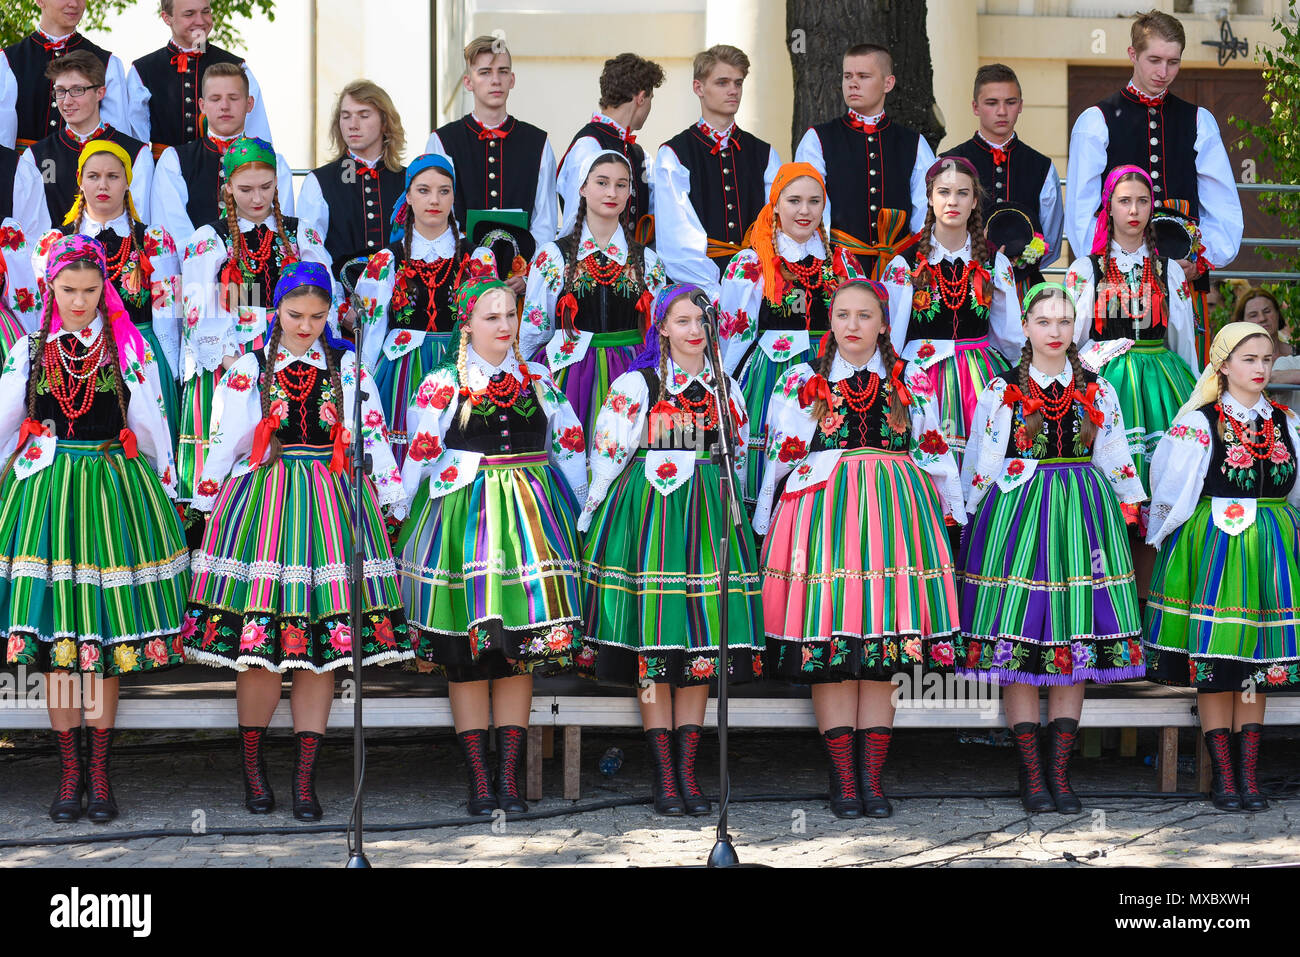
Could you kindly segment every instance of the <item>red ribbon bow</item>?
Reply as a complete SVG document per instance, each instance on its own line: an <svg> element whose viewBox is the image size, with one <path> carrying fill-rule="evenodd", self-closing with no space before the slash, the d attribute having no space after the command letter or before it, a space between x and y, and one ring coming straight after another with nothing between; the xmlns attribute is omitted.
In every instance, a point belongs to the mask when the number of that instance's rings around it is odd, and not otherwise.
<svg viewBox="0 0 1300 957"><path fill-rule="evenodd" d="M176 65L176 73L181 74L188 72L190 61L192 54L183 51L179 51L170 58L169 62ZM196 60L198 55L193 55Z"/></svg>
<svg viewBox="0 0 1300 957"><path fill-rule="evenodd" d="M1103 424L1105 417L1103 412L1096 407L1095 402L1099 389L1099 385L1096 381L1088 385L1086 393L1081 393L1076 389L1074 393L1076 401L1080 402L1087 412L1089 418L1094 424L1099 426Z"/></svg>
<svg viewBox="0 0 1300 957"><path fill-rule="evenodd" d="M372 167L362 163L357 166L357 175L362 178L367 177L378 180L378 172L376 167Z"/></svg>
<svg viewBox="0 0 1300 957"><path fill-rule="evenodd" d="M801 405L807 407L812 405L819 399L826 401L829 405L832 400L832 392L826 379L821 374L815 374L798 390L798 397Z"/></svg>
<svg viewBox="0 0 1300 957"><path fill-rule="evenodd" d="M124 428L119 433L119 441L123 448L125 457L132 460L138 456L138 447L136 435L130 428Z"/></svg>
<svg viewBox="0 0 1300 957"><path fill-rule="evenodd" d="M905 405L912 405L912 395L903 382L903 373L905 369L905 364L903 360L897 358L891 371L891 379L894 390L900 401Z"/></svg>
<svg viewBox="0 0 1300 957"><path fill-rule="evenodd" d="M848 125L867 134L871 134L876 132L878 128L877 124L867 122L850 114L847 118Z"/></svg>
<svg viewBox="0 0 1300 957"><path fill-rule="evenodd" d="M1025 414L1032 414L1038 411L1043 405L1043 400L1029 397L1024 394L1018 386L1013 384L1008 386L1004 392L1003 405L1012 406L1017 402L1021 403L1023 410Z"/></svg>
<svg viewBox="0 0 1300 957"><path fill-rule="evenodd" d="M16 451L20 451L24 448L26 441L29 436L41 437L47 437L52 433L41 421L30 418L26 418L23 422L21 426L16 447Z"/></svg>
<svg viewBox="0 0 1300 957"><path fill-rule="evenodd" d="M478 133L478 139L482 141L497 139L505 139L508 135L506 131L500 128L481 128Z"/></svg>
<svg viewBox="0 0 1300 957"><path fill-rule="evenodd" d="M638 297L635 308L643 315L643 321L642 326L643 330L649 327L652 317L654 301L654 297L647 289Z"/></svg>
<svg viewBox="0 0 1300 957"><path fill-rule="evenodd" d="M561 297L556 303L556 312L566 329L573 329L578 309L578 305L575 295L570 292Z"/></svg>
<svg viewBox="0 0 1300 957"><path fill-rule="evenodd" d="M1004 149L997 147L992 147L992 157L995 165L1000 166L1005 164L1009 155Z"/></svg>
<svg viewBox="0 0 1300 957"><path fill-rule="evenodd" d="M255 467L260 466L272 437L281 424L281 419L277 416L268 414L262 418L256 427L250 457L250 463Z"/></svg>
<svg viewBox="0 0 1300 957"><path fill-rule="evenodd" d="M53 53L57 55L65 48L68 38L56 41L42 40L38 40L46 52Z"/></svg>
<svg viewBox="0 0 1300 957"><path fill-rule="evenodd" d="M234 140L224 140L215 138L209 135L208 140L209 144L219 155L224 156L230 144Z"/></svg>
<svg viewBox="0 0 1300 957"><path fill-rule="evenodd" d="M677 407L665 401L661 400L651 408L649 415L649 422L650 438L653 442L660 434L662 429L670 430L675 427L677 420L682 413Z"/></svg>
<svg viewBox="0 0 1300 957"><path fill-rule="evenodd" d="M983 264L976 262L971 274L971 283L976 300L980 305L987 307L991 304L992 294L992 278L988 271Z"/></svg>
<svg viewBox="0 0 1300 957"><path fill-rule="evenodd" d="M1133 90L1133 94L1142 105L1149 107L1161 107L1164 102L1164 97L1153 97L1139 91Z"/></svg>
<svg viewBox="0 0 1300 957"><path fill-rule="evenodd" d="M341 422L336 421L331 428L331 440L333 447L329 468L332 473L339 474L343 472L346 466L347 459L346 446L346 431Z"/></svg>

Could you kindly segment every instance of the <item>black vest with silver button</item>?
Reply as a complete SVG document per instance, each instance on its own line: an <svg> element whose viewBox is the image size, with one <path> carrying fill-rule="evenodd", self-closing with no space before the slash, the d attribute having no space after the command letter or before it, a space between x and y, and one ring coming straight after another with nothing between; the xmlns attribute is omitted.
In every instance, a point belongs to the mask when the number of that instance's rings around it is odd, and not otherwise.
<svg viewBox="0 0 1300 957"><path fill-rule="evenodd" d="M50 60L74 51L90 52L107 67L111 54L75 32L58 51L47 51L39 34L34 33L2 51L16 79L17 91L16 107L17 121L17 137L21 145L42 139L62 129L65 125L53 97L53 82L44 75Z"/></svg>
<svg viewBox="0 0 1300 957"><path fill-rule="evenodd" d="M149 92L150 137L157 153L162 145L181 145L198 139L201 133L199 101L201 93L200 82L205 69L215 63L230 63L243 66L244 60L216 46L208 45L202 54L184 52L171 40L167 45L134 61L133 65L143 84ZM193 223L207 220L192 219Z"/></svg>
<svg viewBox="0 0 1300 957"><path fill-rule="evenodd" d="M42 175L47 206L52 223L61 224L76 199L78 189L77 166L83 145L65 129L36 143L31 146L32 157ZM106 127L96 139L108 140L122 147L134 162L139 155L145 144L111 127Z"/></svg>
<svg viewBox="0 0 1300 957"><path fill-rule="evenodd" d="M1197 187L1196 144L1197 106L1167 92L1159 106L1145 107L1128 89L1123 89L1097 104L1108 128L1106 170L1125 164L1137 166L1149 172L1153 182L1154 206L1168 200L1184 200L1190 204L1190 216L1199 220L1199 199Z"/></svg>
<svg viewBox="0 0 1300 957"><path fill-rule="evenodd" d="M453 161L456 174L455 216L465 230L468 209L522 209L532 215L547 135L542 129L509 116L498 130L506 136L480 139L479 135L483 128L469 114L438 129L436 133L444 149Z"/></svg>
<svg viewBox="0 0 1300 957"><path fill-rule="evenodd" d="M821 143L826 170L826 189L831 208L831 226L868 243L878 242L878 214L881 209L895 209L910 212L912 208L910 181L916 158L919 134L886 116L878 123L876 132L869 134L853 127L845 115L812 127Z"/></svg>
<svg viewBox="0 0 1300 957"><path fill-rule="evenodd" d="M771 152L770 145L738 127L731 128L727 148L713 152L715 142L696 124L681 132L666 143L690 174L689 200L709 239L741 245L746 232L766 202L764 176ZM716 261L723 268L730 256Z"/></svg>
<svg viewBox="0 0 1300 957"><path fill-rule="evenodd" d="M389 243L390 221L393 210L405 191L405 168L392 172L381 162L376 166L377 176L360 175L361 164L350 156L345 156L313 171L324 201L329 210L328 232L323 238L325 247L331 258L333 273L337 276L345 262L356 256L369 256Z"/></svg>

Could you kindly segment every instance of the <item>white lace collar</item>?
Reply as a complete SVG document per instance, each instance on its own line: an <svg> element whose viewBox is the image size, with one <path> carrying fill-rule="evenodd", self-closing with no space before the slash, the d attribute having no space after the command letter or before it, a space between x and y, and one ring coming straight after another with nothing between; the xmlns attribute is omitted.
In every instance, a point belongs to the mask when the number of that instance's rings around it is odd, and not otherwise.
<svg viewBox="0 0 1300 957"><path fill-rule="evenodd" d="M707 358L699 374L690 375L682 370L670 356L667 368L668 381L663 385L670 394L677 395L684 391L694 382L698 382L710 393L715 392L715 383Z"/></svg>
<svg viewBox="0 0 1300 957"><path fill-rule="evenodd" d="M931 261L945 260L950 262L960 259L964 262L969 262L972 258L971 241L969 231L966 232L964 244L958 250L949 250L938 240L932 227L930 238ZM938 259L933 258L938 253Z"/></svg>
<svg viewBox="0 0 1300 957"><path fill-rule="evenodd" d="M428 262L452 258L456 251L454 231L449 227L433 240L426 239L416 230L412 227L411 255L413 259Z"/></svg>
<svg viewBox="0 0 1300 957"><path fill-rule="evenodd" d="M783 231L778 229L777 236L776 250L778 254L789 262L797 263L806 257L810 255L819 260L825 260L827 256L826 250L818 232L814 232L810 238L804 243L799 243Z"/></svg>
<svg viewBox="0 0 1300 957"><path fill-rule="evenodd" d="M327 367L321 339L319 337L302 356L294 356L282 343L278 348L273 370L277 373L292 363L300 362L324 371Z"/></svg>
<svg viewBox="0 0 1300 957"><path fill-rule="evenodd" d="M858 366L851 364L838 350L834 356L828 378L831 383L842 381L863 370L874 373L882 378L886 378L886 373L879 348L878 347L864 365Z"/></svg>
<svg viewBox="0 0 1300 957"><path fill-rule="evenodd" d="M622 226L618 224L607 245L603 249L594 238L590 230L589 224L584 221L582 236L576 254L579 261L598 251L621 265L625 265L627 257L627 244Z"/></svg>
<svg viewBox="0 0 1300 957"><path fill-rule="evenodd" d="M1030 364L1030 378L1043 389L1048 388L1053 382L1062 386L1070 386L1073 381L1073 371L1068 361L1061 373L1051 376Z"/></svg>
<svg viewBox="0 0 1300 957"><path fill-rule="evenodd" d="M124 211L121 215L105 223L100 223L92 218L88 210L81 223L80 230L81 234L94 238L106 230L111 230L120 237L125 237L131 234L132 230L128 213Z"/></svg>
<svg viewBox="0 0 1300 957"><path fill-rule="evenodd" d="M1241 421L1254 417L1265 419L1271 418L1273 413L1273 407L1267 398L1262 395L1256 403L1247 409L1229 392L1225 390L1220 397L1220 403L1227 414Z"/></svg>
<svg viewBox="0 0 1300 957"><path fill-rule="evenodd" d="M466 368L468 381L465 385L475 391L485 388L491 378L501 372L507 372L519 379L519 364L514 354L513 348L507 352L503 361L498 365L494 365L480 355L470 345L466 347Z"/></svg>

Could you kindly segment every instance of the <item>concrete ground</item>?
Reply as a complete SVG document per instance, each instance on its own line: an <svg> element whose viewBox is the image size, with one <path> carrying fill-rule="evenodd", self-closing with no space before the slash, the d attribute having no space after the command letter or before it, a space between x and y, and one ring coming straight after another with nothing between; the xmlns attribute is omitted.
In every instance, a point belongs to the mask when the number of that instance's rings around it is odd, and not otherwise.
<svg viewBox="0 0 1300 957"><path fill-rule="evenodd" d="M1016 761L1011 749L960 743L956 731L904 731L894 742L884 780L897 808L892 819L864 822L835 820L825 802L826 772L820 744L813 732L733 732L730 830L741 861L799 868L883 864L904 866L1085 865L1091 867L1300 863L1300 732L1269 728L1261 761L1266 783L1278 796L1267 813L1223 814L1199 797L1161 798L1155 791L1155 774L1141 759L1155 751L1154 733L1141 733L1137 757L1075 757L1071 772L1086 809L1082 816L1027 815L1013 795ZM343 834L351 798L352 757L349 737L327 740L317 781L326 819L318 826L297 824L288 809L293 743L285 732L272 738L267 765L280 805L272 815L255 817L245 813L233 731L217 733L124 732L114 756L113 778L122 817L110 825L54 825L46 815L58 768L46 734L12 733L0 737L0 866L154 867L161 866L341 866L347 855ZM418 825L464 817L465 790L462 759L451 733L375 732L368 750L367 853L374 866L533 866L550 865L645 866L702 863L713 845L715 818L657 818L649 807L649 771L640 735L626 732L587 732L583 738L581 801L563 801L561 761L546 762L546 797L532 806L540 817L434 827ZM709 734L701 756L706 790L716 795L716 738ZM626 751L625 766L611 779L599 774L598 759L612 745ZM226 828L255 829L248 836L211 833ZM1182 754L1192 754L1192 734L1184 732ZM1183 774L1179 787L1193 789L1192 775ZM37 843L50 838L72 842L59 845ZM1133 797L1095 796L1135 791Z"/></svg>

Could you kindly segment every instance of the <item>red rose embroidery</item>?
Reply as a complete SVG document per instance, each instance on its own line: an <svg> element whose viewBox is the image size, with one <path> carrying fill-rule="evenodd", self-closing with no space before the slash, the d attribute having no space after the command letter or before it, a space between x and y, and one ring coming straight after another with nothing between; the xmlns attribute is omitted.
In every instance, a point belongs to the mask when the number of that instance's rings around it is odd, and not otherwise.
<svg viewBox="0 0 1300 957"><path fill-rule="evenodd" d="M146 645L144 651L145 658L156 665L163 665L167 664L169 657L169 652L166 644L161 638L155 638Z"/></svg>
<svg viewBox="0 0 1300 957"><path fill-rule="evenodd" d="M560 354L567 357L572 355L576 349L576 344L575 340L569 339L565 339L560 345L559 350Z"/></svg>
<svg viewBox="0 0 1300 957"><path fill-rule="evenodd" d="M690 663L690 671L692 676L696 678L709 678L714 676L716 672L716 667L714 662L708 659L701 657L697 657Z"/></svg>
<svg viewBox="0 0 1300 957"><path fill-rule="evenodd" d="M790 436L783 441L779 449L778 457L781 462L791 462L805 457L807 451L805 443L797 437Z"/></svg>
<svg viewBox="0 0 1300 957"><path fill-rule="evenodd" d="M917 357L923 360L931 357L935 354L935 350L932 344L927 342L918 348Z"/></svg>
<svg viewBox="0 0 1300 957"><path fill-rule="evenodd" d="M38 446L32 446L25 451L24 457L30 461L34 461L40 458L42 454L42 449Z"/></svg>
<svg viewBox="0 0 1300 957"><path fill-rule="evenodd" d="M206 497L216 495L220 489L219 485L216 481L208 479L201 482L198 487L197 491L200 496Z"/></svg>
<svg viewBox="0 0 1300 957"><path fill-rule="evenodd" d="M441 455L443 450L438 438L426 432L419 432L409 446L408 455L412 460L419 462L436 458Z"/></svg>
<svg viewBox="0 0 1300 957"><path fill-rule="evenodd" d="M1009 463L1007 467L1007 473L1011 476L1018 476L1024 471L1024 463L1020 460L1016 459Z"/></svg>
<svg viewBox="0 0 1300 957"><path fill-rule="evenodd" d="M662 463L657 469L656 472L660 479L669 480L673 478L677 473L677 467L672 461Z"/></svg>
<svg viewBox="0 0 1300 957"><path fill-rule="evenodd" d="M1059 647L1054 650L1053 664L1060 673L1069 673L1072 671L1073 659L1070 647Z"/></svg>
<svg viewBox="0 0 1300 957"><path fill-rule="evenodd" d="M248 391L251 385L251 380L248 375L240 373L230 376L225 380L228 388L235 391L242 392Z"/></svg>
<svg viewBox="0 0 1300 957"><path fill-rule="evenodd" d="M436 390L431 397L430 402L433 408L441 410L446 408L454 396L454 390L452 386L444 385Z"/></svg>
<svg viewBox="0 0 1300 957"><path fill-rule="evenodd" d="M572 426L565 429L559 437L559 441L562 447L574 453L579 453L585 451L585 442L582 430L579 426Z"/></svg>
<svg viewBox="0 0 1300 957"><path fill-rule="evenodd" d="M621 414L626 411L628 404L627 397L619 393L612 393L609 399L609 404L612 411Z"/></svg>
<svg viewBox="0 0 1300 957"><path fill-rule="evenodd" d="M922 452L926 454L939 455L946 453L949 447L942 434L936 430L929 430L924 433L919 447Z"/></svg>
<svg viewBox="0 0 1300 957"><path fill-rule="evenodd" d="M35 306L34 296L28 288L21 288L17 290L15 300L19 310L25 312L33 310Z"/></svg>
<svg viewBox="0 0 1300 957"><path fill-rule="evenodd" d="M446 467L440 474L440 480L443 482L450 483L456 481L458 474L458 470L455 465Z"/></svg>
<svg viewBox="0 0 1300 957"><path fill-rule="evenodd" d="M376 256L371 258L367 264L365 272L366 277L373 280L377 280L380 276L385 261L383 257Z"/></svg>
<svg viewBox="0 0 1300 957"><path fill-rule="evenodd" d="M913 293L912 305L914 310L924 312L930 308L932 298L928 289L918 289Z"/></svg>
<svg viewBox="0 0 1300 957"><path fill-rule="evenodd" d="M392 624L388 617L384 617L375 624L374 637L375 641L385 646L390 647L395 646L395 642Z"/></svg>
<svg viewBox="0 0 1300 957"><path fill-rule="evenodd" d="M407 344L411 341L412 337L410 332L406 330L401 330L394 339L395 345L403 346Z"/></svg>
<svg viewBox="0 0 1300 957"><path fill-rule="evenodd" d="M1226 508L1224 514L1227 519L1238 519L1244 516L1245 510L1243 506L1239 503L1233 503Z"/></svg>
<svg viewBox="0 0 1300 957"><path fill-rule="evenodd" d="M282 628L280 634L281 648L286 655L300 655L305 653L307 649L307 636L304 630L295 626L290 625Z"/></svg>

